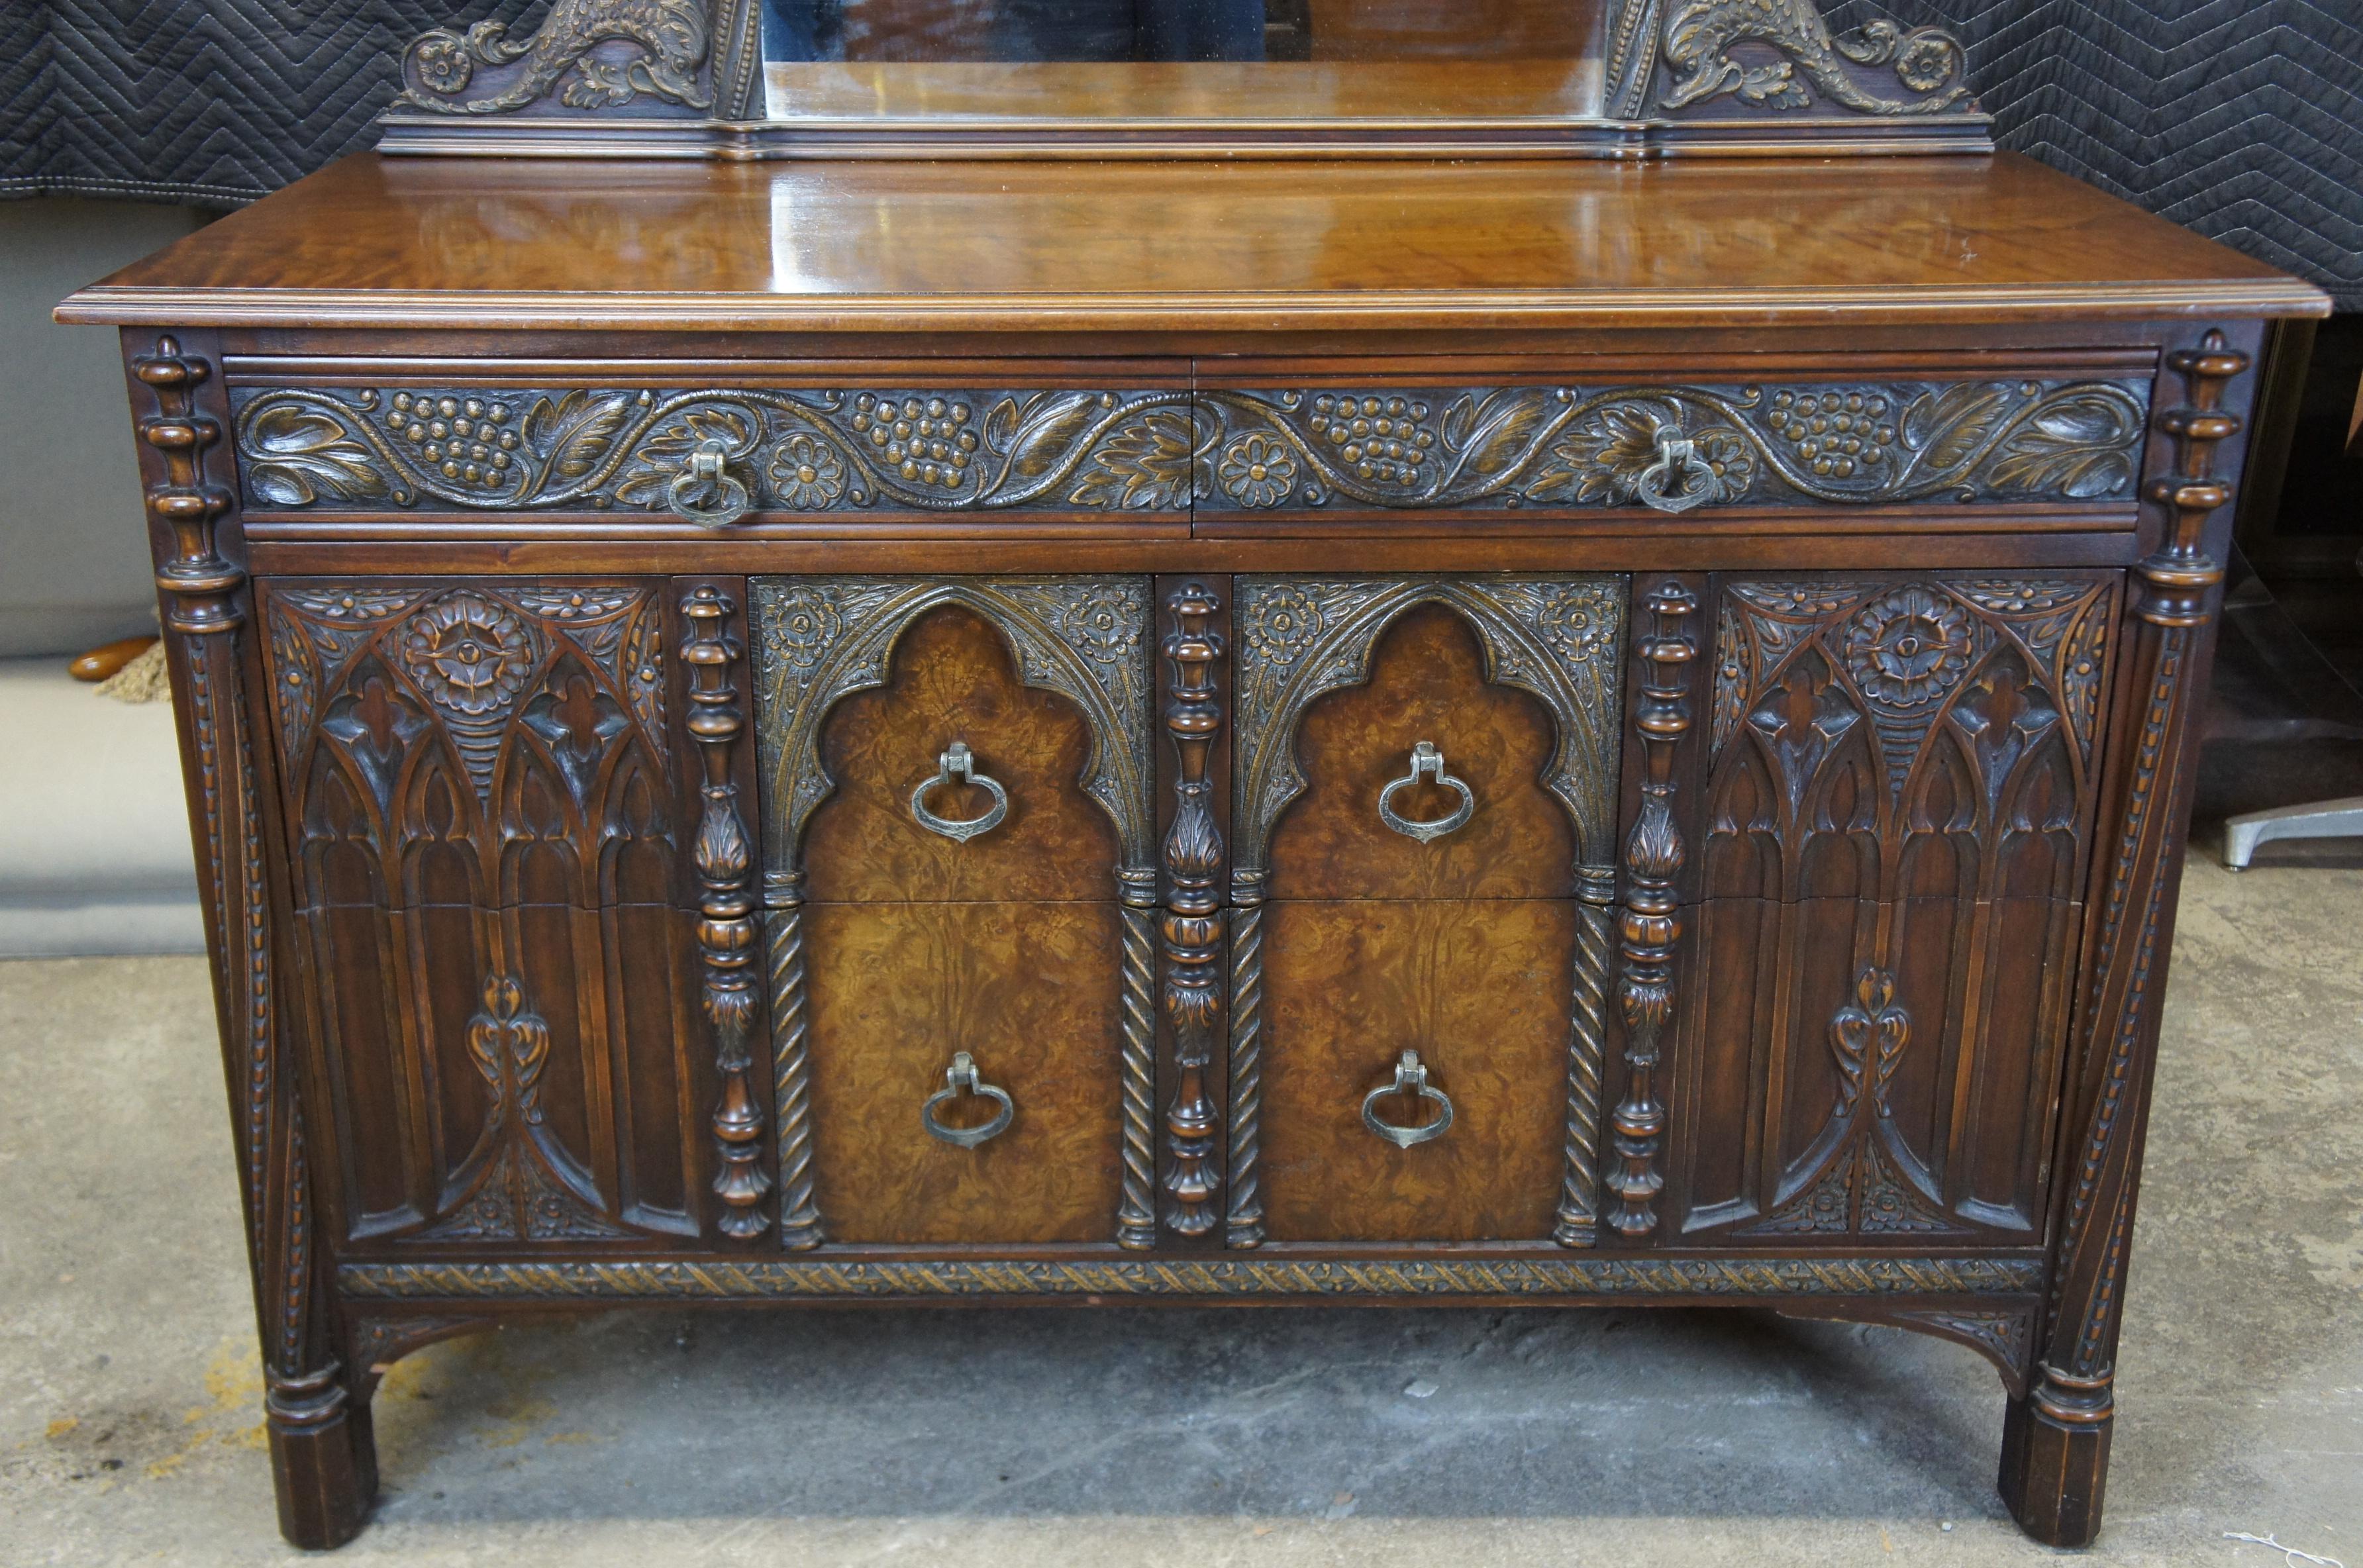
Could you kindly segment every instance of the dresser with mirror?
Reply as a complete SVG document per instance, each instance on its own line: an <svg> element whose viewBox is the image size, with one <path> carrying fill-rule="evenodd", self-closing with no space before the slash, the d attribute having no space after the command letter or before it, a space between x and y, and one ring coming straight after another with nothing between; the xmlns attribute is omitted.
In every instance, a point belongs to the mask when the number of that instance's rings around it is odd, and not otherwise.
<svg viewBox="0 0 2363 1568"><path fill-rule="evenodd" d="M379 149L347 159L69 299L61 316L120 326L197 839L286 1538L327 1548L361 1529L376 1487L370 1396L403 1353L517 1315L638 1307L1180 1302L1742 1307L1907 1327L1984 1355L2004 1386L2000 1492L2036 1539L2080 1546L2100 1529L2124 1278L2202 695L2267 326L2327 309L2315 290L1993 146L1958 44L1938 28L1833 24L1794 0L556 0L534 25L440 28L409 47Z"/></svg>

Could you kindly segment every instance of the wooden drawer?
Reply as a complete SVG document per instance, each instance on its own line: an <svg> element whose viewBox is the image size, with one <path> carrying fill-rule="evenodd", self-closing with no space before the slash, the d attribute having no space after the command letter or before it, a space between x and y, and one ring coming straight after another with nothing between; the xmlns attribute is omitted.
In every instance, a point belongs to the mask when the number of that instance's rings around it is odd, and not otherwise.
<svg viewBox="0 0 2363 1568"><path fill-rule="evenodd" d="M2129 518L2136 502L2154 366L2147 354L2089 354L2002 368L1872 360L1813 369L1792 364L1769 380L1760 366L1560 365L1541 372L1471 365L1456 380L1391 367L1341 376L1337 364L1226 365L1198 381L1198 513L1237 525L1306 513L1428 512L1561 515L1625 506L1659 511L1825 508L1842 513L1908 508L2068 508Z"/></svg>
<svg viewBox="0 0 2363 1568"><path fill-rule="evenodd" d="M1186 366L1153 361L1093 365L1081 376L1046 375L1042 366L981 365L956 382L915 376L911 365L835 364L815 378L727 364L638 366L619 378L614 367L538 366L528 375L459 361L423 376L414 367L329 361L247 361L232 380L232 437L247 512L337 514L605 519L699 527L775 517L938 518L1187 512L1192 444ZM720 464L708 478L690 471L702 450Z"/></svg>
<svg viewBox="0 0 2363 1568"><path fill-rule="evenodd" d="M1148 1003L1155 884L1149 866L1149 595L1147 579L880 579L826 577L754 579L752 591L783 1231L789 1242L1104 1242L1149 1225L1145 1154L1136 1172L1126 1150L1146 1150L1154 1035ZM1006 1108L1007 1123L979 1143L966 1139ZM971 1065L980 1087L949 1077Z"/></svg>
<svg viewBox="0 0 2363 1568"><path fill-rule="evenodd" d="M1703 795L1696 804L1696 884L1673 1055L1667 1214L1676 1233L1770 1245L1835 1237L1870 1242L2032 1242L2042 1234L2060 1058L2073 1000L2110 679L2123 602L2118 573L2025 572L1727 579L1715 589Z"/></svg>
<svg viewBox="0 0 2363 1568"><path fill-rule="evenodd" d="M1559 1223L1589 1228L1608 929L1626 581L1614 577L1353 579L1236 578L1231 1241L1547 1239ZM1442 1099L1372 1094L1406 1068L1409 1052ZM1365 1120L1417 1130L1437 1125L1448 1099L1450 1128L1404 1145ZM1577 1124L1588 1143L1570 1187L1569 1131ZM1438 760L1414 767L1423 745Z"/></svg>

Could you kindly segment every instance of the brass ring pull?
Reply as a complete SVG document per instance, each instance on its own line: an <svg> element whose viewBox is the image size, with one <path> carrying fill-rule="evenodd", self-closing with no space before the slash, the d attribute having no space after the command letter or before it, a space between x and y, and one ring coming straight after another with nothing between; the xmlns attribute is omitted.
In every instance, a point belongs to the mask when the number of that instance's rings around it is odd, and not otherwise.
<svg viewBox="0 0 2363 1568"><path fill-rule="evenodd" d="M1385 826L1424 844L1454 832L1470 820L1474 807L1473 792L1464 781L1445 772L1443 756L1433 743L1424 740L1416 743L1410 756L1410 774L1388 784L1379 796L1378 813ZM1428 821L1414 821L1402 817L1392 808L1392 798L1400 791L1417 784L1424 776L1458 793L1461 800L1457 809L1444 817Z"/></svg>
<svg viewBox="0 0 2363 1568"><path fill-rule="evenodd" d="M954 741L948 751L940 755L938 773L916 785L910 797L911 814L921 827L961 844L992 829L1006 817L1009 801L1006 790L997 781L975 769L973 756L964 742ZM925 800L936 789L954 783L955 779L982 787L993 797L993 805L981 816L964 821L939 818L926 809Z"/></svg>
<svg viewBox="0 0 2363 1568"><path fill-rule="evenodd" d="M1660 425L1654 435L1658 458L1636 477L1636 491L1638 500L1650 508L1671 513L1684 513L1703 503L1713 496L1715 475L1712 468L1697 455L1693 442L1672 425Z"/></svg>
<svg viewBox="0 0 2363 1568"><path fill-rule="evenodd" d="M982 1080L970 1053L963 1051L956 1053L946 1075L946 1087L929 1097L921 1107L921 1119L926 1131L935 1139L964 1148L975 1148L1009 1128L1014 1118L1014 1103L1009 1093ZM958 1098L963 1091L997 1102L998 1110L991 1121L972 1128L948 1127L936 1117L937 1107Z"/></svg>
<svg viewBox="0 0 2363 1568"><path fill-rule="evenodd" d="M1392 1081L1372 1089L1362 1101L1362 1119L1366 1127L1376 1135L1398 1146L1407 1148L1442 1136L1454 1122L1454 1107L1447 1095L1427 1083L1427 1070L1414 1051L1405 1050L1401 1055ZM1417 1126L1403 1126L1384 1121L1377 1113L1376 1106L1381 1099L1392 1094L1407 1094L1434 1102L1439 1110L1435 1120Z"/></svg>
<svg viewBox="0 0 2363 1568"><path fill-rule="evenodd" d="M735 523L751 509L751 498L745 485L727 471L727 461L729 452L727 444L719 438L709 438L700 443L671 482L667 492L669 506L677 515L704 527L720 528ZM689 499L693 491L701 487L713 489L719 500L711 506Z"/></svg>

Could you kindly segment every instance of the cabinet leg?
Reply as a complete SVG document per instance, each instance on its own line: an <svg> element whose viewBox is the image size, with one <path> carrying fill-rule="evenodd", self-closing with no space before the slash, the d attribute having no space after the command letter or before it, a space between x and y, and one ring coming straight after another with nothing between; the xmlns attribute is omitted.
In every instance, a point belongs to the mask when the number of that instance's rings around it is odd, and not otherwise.
<svg viewBox="0 0 2363 1568"><path fill-rule="evenodd" d="M377 1485L377 1467L372 1419L367 1402L349 1399L336 1367L298 1379L273 1380L266 1402L268 1436L282 1535L292 1544L309 1551L339 1547L359 1532L373 1502Z"/></svg>
<svg viewBox="0 0 2363 1568"><path fill-rule="evenodd" d="M2042 1373L2025 1398L2011 1400L2006 1410L1998 1491L2021 1528L2037 1541L2061 1549L2091 1545L2100 1530L2113 1416L2113 1398L2106 1379L2088 1380Z"/></svg>

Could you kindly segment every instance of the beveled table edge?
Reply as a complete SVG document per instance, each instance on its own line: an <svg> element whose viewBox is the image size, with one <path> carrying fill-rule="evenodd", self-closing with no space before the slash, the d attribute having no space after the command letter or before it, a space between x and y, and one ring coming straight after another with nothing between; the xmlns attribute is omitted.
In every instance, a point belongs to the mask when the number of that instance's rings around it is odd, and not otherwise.
<svg viewBox="0 0 2363 1568"><path fill-rule="evenodd" d="M2332 302L2323 291L2292 277L2236 280L1993 286L1809 287L1771 290L1460 290L1421 292L1334 291L884 295L795 295L196 288L94 285L72 293L52 314L61 324L173 326L295 326L362 329L534 328L594 331L679 329L738 332L1384 330L1920 323L1945 321L2149 320L2176 316L2327 316Z"/></svg>

